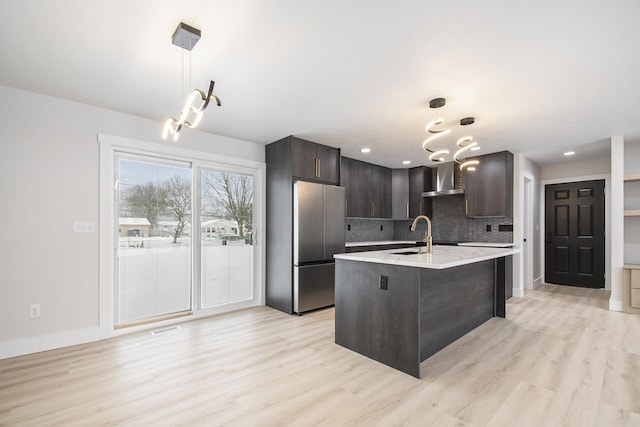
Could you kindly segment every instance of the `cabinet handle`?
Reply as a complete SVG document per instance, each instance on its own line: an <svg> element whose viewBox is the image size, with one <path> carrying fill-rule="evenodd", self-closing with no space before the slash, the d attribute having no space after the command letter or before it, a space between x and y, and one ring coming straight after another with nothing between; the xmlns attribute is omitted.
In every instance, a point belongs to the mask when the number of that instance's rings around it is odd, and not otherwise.
<svg viewBox="0 0 640 427"><path fill-rule="evenodd" d="M375 202L371 202L371 217L375 217Z"/></svg>
<svg viewBox="0 0 640 427"><path fill-rule="evenodd" d="M410 214L409 211L409 203L407 203L406 206L406 216L408 219Z"/></svg>
<svg viewBox="0 0 640 427"><path fill-rule="evenodd" d="M422 204L422 202L420 202L419 205L419 214L422 215L423 215Z"/></svg>
<svg viewBox="0 0 640 427"><path fill-rule="evenodd" d="M465 199L465 215L468 215L468 201L469 200Z"/></svg>
<svg viewBox="0 0 640 427"><path fill-rule="evenodd" d="M316 168L315 172L315 176L316 178L320 178L320 160L319 158L315 158L315 168Z"/></svg>
<svg viewBox="0 0 640 427"><path fill-rule="evenodd" d="M349 200L345 199L345 216L348 216L348 201Z"/></svg>

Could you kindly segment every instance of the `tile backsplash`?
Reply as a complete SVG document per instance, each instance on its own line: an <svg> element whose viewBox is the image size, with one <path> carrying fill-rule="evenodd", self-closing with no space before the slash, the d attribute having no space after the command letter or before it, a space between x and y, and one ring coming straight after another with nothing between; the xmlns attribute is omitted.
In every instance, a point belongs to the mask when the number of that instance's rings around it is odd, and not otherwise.
<svg viewBox="0 0 640 427"><path fill-rule="evenodd" d="M451 195L433 199L432 236L434 240L447 241L469 241L499 243L513 242L513 218L465 218L465 202L464 195ZM346 218L346 242L363 241L406 240L422 240L425 234L427 226L426 221L420 221L415 232L410 232L411 220L372 219L357 218Z"/></svg>
<svg viewBox="0 0 640 427"><path fill-rule="evenodd" d="M394 221L390 219L376 219L354 218L346 218L346 242L373 241L387 241L394 240Z"/></svg>

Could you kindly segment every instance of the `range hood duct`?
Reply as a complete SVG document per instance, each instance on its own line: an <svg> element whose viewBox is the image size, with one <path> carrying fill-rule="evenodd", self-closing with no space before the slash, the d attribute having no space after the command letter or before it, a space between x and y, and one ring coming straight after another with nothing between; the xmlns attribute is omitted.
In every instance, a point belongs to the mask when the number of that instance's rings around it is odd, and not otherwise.
<svg viewBox="0 0 640 427"><path fill-rule="evenodd" d="M436 189L432 191L423 192L421 197L436 197L459 194L463 194L464 192L463 180L461 178L459 169L454 162L448 162L446 163L442 163L437 166L436 173Z"/></svg>

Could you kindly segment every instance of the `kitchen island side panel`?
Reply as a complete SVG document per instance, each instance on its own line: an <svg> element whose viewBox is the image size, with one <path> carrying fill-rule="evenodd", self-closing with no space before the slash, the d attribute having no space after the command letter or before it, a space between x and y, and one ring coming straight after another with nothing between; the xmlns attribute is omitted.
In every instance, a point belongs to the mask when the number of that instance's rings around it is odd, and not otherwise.
<svg viewBox="0 0 640 427"><path fill-rule="evenodd" d="M419 332L419 285L420 269L336 259L335 343L416 377L420 377ZM387 290L380 289L380 276L387 277Z"/></svg>
<svg viewBox="0 0 640 427"><path fill-rule="evenodd" d="M494 313L494 293L495 277L494 260L488 260L452 268L439 270L433 269L419 269L420 275L420 361L424 360L493 317Z"/></svg>

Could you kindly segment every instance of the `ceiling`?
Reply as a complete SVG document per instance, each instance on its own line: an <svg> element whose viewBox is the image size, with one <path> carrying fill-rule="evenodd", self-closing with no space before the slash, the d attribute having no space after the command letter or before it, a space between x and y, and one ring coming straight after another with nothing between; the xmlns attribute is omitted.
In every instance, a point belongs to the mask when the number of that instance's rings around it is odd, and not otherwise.
<svg viewBox="0 0 640 427"><path fill-rule="evenodd" d="M622 134L626 141L640 141L640 3L636 0L580 0L521 2L505 0L468 1L304 0L180 0L41 1L3 0L0 4L0 59L0 84L63 98L157 120L178 114L184 99L182 87L182 50L171 43L171 35L180 21L201 29L203 36L191 53L191 82L204 91L213 79L223 107L210 106L205 113L200 130L264 144L291 134L342 149L342 154L390 167L402 167L401 160L430 165L422 146L426 124L437 116L427 105L430 98L445 97L448 104L438 111L454 131L443 143L453 150L457 137L470 133L481 146L480 155L505 149L524 154L541 166L566 161L561 152L571 149L577 152L572 161L608 157L609 137ZM465 116L475 116L476 123L462 130L457 122ZM365 146L373 149L367 156L358 150ZM188 138L188 129L180 137Z"/></svg>

